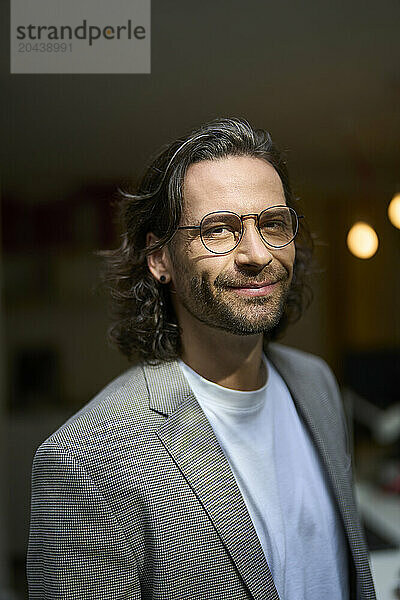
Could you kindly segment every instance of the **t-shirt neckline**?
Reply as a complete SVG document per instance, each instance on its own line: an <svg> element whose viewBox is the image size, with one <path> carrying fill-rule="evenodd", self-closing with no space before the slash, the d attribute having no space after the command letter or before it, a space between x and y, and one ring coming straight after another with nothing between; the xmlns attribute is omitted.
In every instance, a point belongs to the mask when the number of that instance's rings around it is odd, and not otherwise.
<svg viewBox="0 0 400 600"><path fill-rule="evenodd" d="M236 390L222 386L203 377L195 371L179 358L179 364L195 395L198 399L206 404L217 406L232 411L253 411L257 409L265 403L266 391L270 382L271 371L269 367L267 358L263 352L262 356L267 376L264 385L255 390L248 391Z"/></svg>

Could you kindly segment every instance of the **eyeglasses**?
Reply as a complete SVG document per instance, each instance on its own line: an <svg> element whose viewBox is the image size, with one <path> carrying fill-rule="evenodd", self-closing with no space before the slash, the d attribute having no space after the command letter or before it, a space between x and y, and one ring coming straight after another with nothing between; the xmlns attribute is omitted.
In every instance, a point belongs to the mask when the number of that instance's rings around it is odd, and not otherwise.
<svg viewBox="0 0 400 600"><path fill-rule="evenodd" d="M217 211L206 214L201 220L200 225L194 226L181 226L177 228L185 230L196 229L200 230L200 238L205 248L212 253L220 255L229 253L237 247L242 239L244 231L243 221L252 217L262 240L269 246L273 248L283 248L293 241L298 231L299 225L299 220L304 215L298 216L294 209L285 205L270 206L258 214L251 214L239 215L230 211Z"/></svg>

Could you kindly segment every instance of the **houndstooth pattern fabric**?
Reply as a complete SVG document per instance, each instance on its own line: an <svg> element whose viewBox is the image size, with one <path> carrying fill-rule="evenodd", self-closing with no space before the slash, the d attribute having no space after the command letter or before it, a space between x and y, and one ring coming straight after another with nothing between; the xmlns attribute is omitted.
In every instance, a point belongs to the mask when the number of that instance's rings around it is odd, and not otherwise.
<svg viewBox="0 0 400 600"><path fill-rule="evenodd" d="M29 595L30 600L82 599L155 600L279 600L262 548L233 475L209 423L193 395L177 362L154 366L134 366L110 384L42 444L36 452L32 472L31 524L27 560ZM299 414L309 429L328 474L348 540L351 578L351 600L374 600L375 596L364 537L354 502L351 462L341 401L336 382L328 366L320 358L277 344L270 344L265 352L289 387Z"/></svg>

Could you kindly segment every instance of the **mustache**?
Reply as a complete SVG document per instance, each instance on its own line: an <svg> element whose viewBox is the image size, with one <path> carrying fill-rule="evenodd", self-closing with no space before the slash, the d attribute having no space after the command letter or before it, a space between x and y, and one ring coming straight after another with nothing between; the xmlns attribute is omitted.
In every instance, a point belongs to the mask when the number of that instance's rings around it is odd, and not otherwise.
<svg viewBox="0 0 400 600"><path fill-rule="evenodd" d="M289 275L288 271L283 268L281 269L277 269L265 271L263 273L256 275L244 277L240 274L233 275L227 274L220 274L214 281L214 287L219 288L235 287L248 286L251 284L261 284L265 282L271 282L284 281L288 279Z"/></svg>

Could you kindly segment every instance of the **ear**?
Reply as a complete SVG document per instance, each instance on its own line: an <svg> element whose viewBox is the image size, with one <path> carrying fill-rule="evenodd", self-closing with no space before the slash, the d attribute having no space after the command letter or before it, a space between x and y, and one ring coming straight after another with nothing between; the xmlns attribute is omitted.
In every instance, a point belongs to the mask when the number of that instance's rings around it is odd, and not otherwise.
<svg viewBox="0 0 400 600"><path fill-rule="evenodd" d="M172 278L172 266L171 261L167 247L165 245L162 249L156 250L147 256L147 265L154 278L161 283L169 283ZM147 248L159 240L153 233L149 232L146 236L146 246Z"/></svg>

